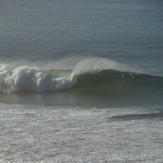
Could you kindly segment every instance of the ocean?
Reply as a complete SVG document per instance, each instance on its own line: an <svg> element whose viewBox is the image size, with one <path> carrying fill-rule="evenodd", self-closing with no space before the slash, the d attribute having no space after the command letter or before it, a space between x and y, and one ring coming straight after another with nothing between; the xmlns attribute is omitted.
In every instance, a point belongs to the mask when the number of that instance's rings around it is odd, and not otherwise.
<svg viewBox="0 0 163 163"><path fill-rule="evenodd" d="M0 162L35 162L54 162L58 163L63 162L75 162L128 163L163 163L163 157L163 46L163 2L160 0L128 0L124 1L120 0L112 1L114 0L86 0L82 1L78 0L45 0L47 1L40 0L36 1L30 0L20 1L22 0L8 1L1 0L0 5Z"/></svg>

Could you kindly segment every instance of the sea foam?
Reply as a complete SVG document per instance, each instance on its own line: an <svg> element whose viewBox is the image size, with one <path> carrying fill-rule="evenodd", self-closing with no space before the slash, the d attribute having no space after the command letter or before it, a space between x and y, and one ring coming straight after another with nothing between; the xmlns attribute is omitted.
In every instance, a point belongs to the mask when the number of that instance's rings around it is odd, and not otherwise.
<svg viewBox="0 0 163 163"><path fill-rule="evenodd" d="M5 93L15 92L28 91L37 91L35 92L44 91L52 91L56 90L65 89L71 87L72 83L72 82L62 77L54 77L45 72L43 72L37 67L23 66L19 66L15 68L9 66L9 65L4 64L0 66L0 92Z"/></svg>

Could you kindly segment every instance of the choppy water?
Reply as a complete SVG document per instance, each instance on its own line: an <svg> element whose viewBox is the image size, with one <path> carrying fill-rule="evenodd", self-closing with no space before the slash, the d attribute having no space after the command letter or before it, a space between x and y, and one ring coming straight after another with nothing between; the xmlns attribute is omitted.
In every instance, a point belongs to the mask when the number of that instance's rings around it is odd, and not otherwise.
<svg viewBox="0 0 163 163"><path fill-rule="evenodd" d="M163 106L163 44L163 5L162 1L144 0L117 1L107 0L99 1L95 0L78 1L80 0L60 1L56 0L38 1L26 1L16 0L12 2L6 1L0 1L0 118L0 161L5 162L41 162L146 162L150 163L163 161L162 152L162 143L163 138L162 134Z"/></svg>

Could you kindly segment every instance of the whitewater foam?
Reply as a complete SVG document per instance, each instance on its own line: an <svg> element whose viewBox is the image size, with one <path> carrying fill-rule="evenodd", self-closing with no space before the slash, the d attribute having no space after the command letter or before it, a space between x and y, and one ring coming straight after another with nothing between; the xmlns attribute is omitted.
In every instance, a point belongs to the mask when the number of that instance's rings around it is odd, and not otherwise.
<svg viewBox="0 0 163 163"><path fill-rule="evenodd" d="M96 107L92 108L86 107L61 107L55 106L49 107L37 105L17 105L0 104L0 108L1 112L0 117L0 130L1 128L0 137L0 162L57 162L55 163L61 162L65 163L70 162L115 162L119 163L126 162L135 162L150 163L157 162L161 163L163 159L162 152L163 154L162 141L163 133L162 116L157 113L157 107L137 107L129 108L131 107L119 108L100 108ZM153 113L155 116L150 117Z"/></svg>
<svg viewBox="0 0 163 163"><path fill-rule="evenodd" d="M64 89L71 87L72 83L71 81L67 80L64 78L58 77L54 77L45 72L41 72L38 67L20 66L15 68L11 67L8 65L1 65L0 68L0 92L5 93L15 92L26 91L31 91L35 92L44 91L49 91L47 90L53 91L57 90Z"/></svg>

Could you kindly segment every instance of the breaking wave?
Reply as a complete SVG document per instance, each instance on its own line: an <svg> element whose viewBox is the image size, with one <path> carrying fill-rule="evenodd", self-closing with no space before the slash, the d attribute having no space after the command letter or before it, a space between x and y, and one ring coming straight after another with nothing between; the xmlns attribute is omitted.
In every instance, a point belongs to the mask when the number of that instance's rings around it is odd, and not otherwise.
<svg viewBox="0 0 163 163"><path fill-rule="evenodd" d="M67 90L72 91L78 94L91 95L98 95L102 96L109 95L113 96L122 95L127 95L143 93L150 94L157 94L162 95L163 89L163 77L154 76L146 74L137 73L133 71L128 71L129 69L127 67L110 60L101 60L95 63L95 59L85 60L78 63L76 65L72 70L68 70L64 69L60 70L54 69L41 69L37 67L25 66L12 67L12 66L5 64L0 65L0 93L25 92L33 92L56 91Z"/></svg>

